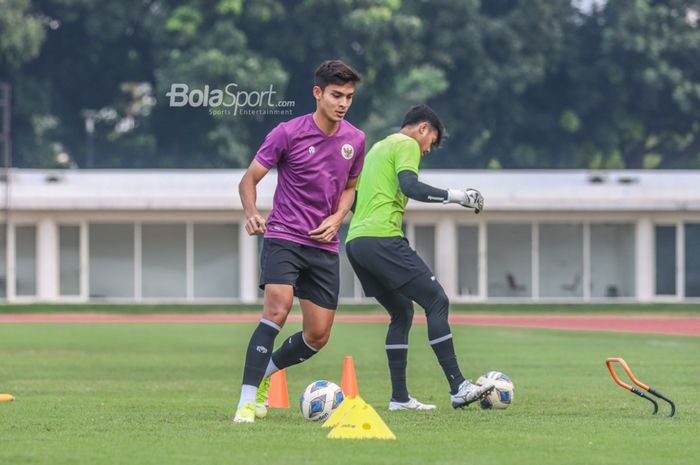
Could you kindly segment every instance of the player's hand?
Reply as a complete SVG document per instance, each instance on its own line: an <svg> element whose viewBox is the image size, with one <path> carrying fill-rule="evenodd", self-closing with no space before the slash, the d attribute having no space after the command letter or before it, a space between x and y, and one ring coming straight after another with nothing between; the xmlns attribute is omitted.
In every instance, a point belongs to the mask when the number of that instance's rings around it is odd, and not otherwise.
<svg viewBox="0 0 700 465"><path fill-rule="evenodd" d="M468 189L464 190L458 189L448 189L448 198L447 202L453 203L457 203L466 208L473 208L476 214L483 210L484 200L482 195L477 189Z"/></svg>
<svg viewBox="0 0 700 465"><path fill-rule="evenodd" d="M462 206L469 208L473 208L478 215L483 209L484 205L484 199L482 195L478 190L474 189L466 189L465 193L466 195L466 199L464 203L461 203Z"/></svg>
<svg viewBox="0 0 700 465"><path fill-rule="evenodd" d="M312 239L322 243L328 243L335 237L342 223L342 219L336 215L331 215L324 220L317 228L309 232L309 235Z"/></svg>
<svg viewBox="0 0 700 465"><path fill-rule="evenodd" d="M246 232L250 235L255 235L264 234L266 230L266 223L265 218L260 215L259 213L255 213L247 218L245 226Z"/></svg>

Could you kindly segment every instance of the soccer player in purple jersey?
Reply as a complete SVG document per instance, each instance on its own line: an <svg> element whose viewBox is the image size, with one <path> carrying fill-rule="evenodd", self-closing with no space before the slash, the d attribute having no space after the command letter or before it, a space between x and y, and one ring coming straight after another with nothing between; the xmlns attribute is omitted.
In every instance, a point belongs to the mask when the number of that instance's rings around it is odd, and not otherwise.
<svg viewBox="0 0 700 465"><path fill-rule="evenodd" d="M269 376L276 371L306 361L327 344L337 305L339 289L338 231L354 200L356 182L362 168L365 150L365 134L343 119L351 105L356 86L361 80L360 74L340 60L324 61L316 70L313 91L316 102L315 112L281 123L269 133L239 184L239 191L246 217L246 231L251 235L264 234L261 258L260 289L264 289L264 303L262 317L250 340L247 351L240 400L233 422L251 422L266 415L265 403L269 386ZM272 211L266 221L256 208L256 186L272 167L277 167L278 176ZM303 317L303 330L291 336L273 353L274 340L284 324L292 305L295 294L299 300Z"/></svg>

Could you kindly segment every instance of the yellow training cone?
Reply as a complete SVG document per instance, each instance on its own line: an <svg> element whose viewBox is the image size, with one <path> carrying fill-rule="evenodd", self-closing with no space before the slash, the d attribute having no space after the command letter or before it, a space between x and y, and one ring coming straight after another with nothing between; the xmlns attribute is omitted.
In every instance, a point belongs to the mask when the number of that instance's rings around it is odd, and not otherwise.
<svg viewBox="0 0 700 465"><path fill-rule="evenodd" d="M323 423L322 427L330 427L332 428L339 424L348 413L353 409L358 406L366 405L364 401L361 397L357 396L352 398L345 398L338 407L328 419Z"/></svg>
<svg viewBox="0 0 700 465"><path fill-rule="evenodd" d="M362 406L358 406L351 410L333 430L328 434L327 438L344 439L396 439L396 437L373 408L368 403Z"/></svg>
<svg viewBox="0 0 700 465"><path fill-rule="evenodd" d="M10 401L14 401L15 399L16 398L12 395L8 394L0 394L0 402Z"/></svg>

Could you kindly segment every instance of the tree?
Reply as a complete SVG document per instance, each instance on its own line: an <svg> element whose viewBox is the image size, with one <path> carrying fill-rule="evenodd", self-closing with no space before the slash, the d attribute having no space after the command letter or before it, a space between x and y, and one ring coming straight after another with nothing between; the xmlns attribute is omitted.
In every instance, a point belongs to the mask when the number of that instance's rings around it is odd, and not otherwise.
<svg viewBox="0 0 700 465"><path fill-rule="evenodd" d="M593 12L582 25L583 30L569 64L570 74L576 77L576 89L580 97L576 110L581 117L587 161L595 167L604 167L612 162L630 168L679 167L700 167L700 60L700 30L697 19L698 7L696 2L677 0L656 1L652 0L627 0L607 3L603 10Z"/></svg>
<svg viewBox="0 0 700 465"><path fill-rule="evenodd" d="M447 168L529 168L700 167L700 10L695 0L626 0L599 2L585 12L569 0L265 0L125 0L117 3L92 0L0 0L0 78L14 83L14 124L15 158L19 166L54 166L57 154L68 154L81 167L87 166L89 141L93 141L96 167L245 167L269 130L280 121L314 110L311 93L313 70L324 59L341 58L357 68L364 76L348 119L366 132L369 145L396 129L405 111L413 104L428 103L443 117L450 135L443 150L425 160L425 166ZM267 89L271 101L293 102L292 114L227 114L211 106L171 106L168 94L176 84L186 85L194 93L227 88L260 94ZM86 120L94 119L93 139L87 139Z"/></svg>
<svg viewBox="0 0 700 465"><path fill-rule="evenodd" d="M30 0L0 0L0 36L2 40L0 44L0 78L7 79L11 70L16 70L23 64L37 57L45 37L44 29L39 18L30 14Z"/></svg>

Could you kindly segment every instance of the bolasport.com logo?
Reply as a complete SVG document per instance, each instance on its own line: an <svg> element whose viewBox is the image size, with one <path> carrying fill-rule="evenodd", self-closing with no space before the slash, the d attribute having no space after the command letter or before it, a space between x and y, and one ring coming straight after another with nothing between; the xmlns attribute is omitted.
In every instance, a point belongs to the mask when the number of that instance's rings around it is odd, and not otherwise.
<svg viewBox="0 0 700 465"><path fill-rule="evenodd" d="M169 99L169 107L182 107L207 108L210 115L219 116L229 115L233 116L246 115L255 116L278 115L292 115L292 110L295 105L295 101L287 101L281 100L275 101L274 96L277 92L271 84L268 90L254 91L239 90L237 83L229 83L223 89L213 88L206 84L203 88L192 88L184 83L172 83L170 89L166 94Z"/></svg>

